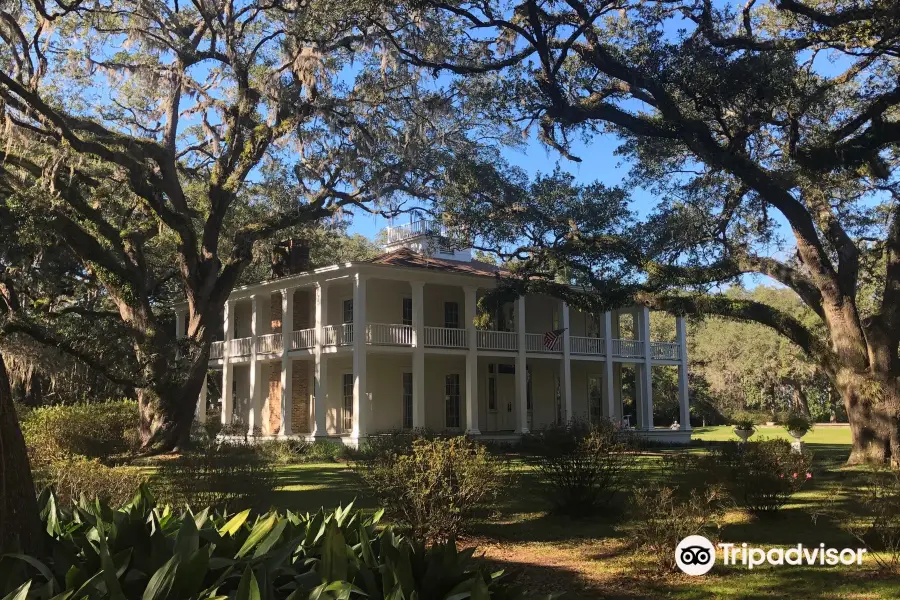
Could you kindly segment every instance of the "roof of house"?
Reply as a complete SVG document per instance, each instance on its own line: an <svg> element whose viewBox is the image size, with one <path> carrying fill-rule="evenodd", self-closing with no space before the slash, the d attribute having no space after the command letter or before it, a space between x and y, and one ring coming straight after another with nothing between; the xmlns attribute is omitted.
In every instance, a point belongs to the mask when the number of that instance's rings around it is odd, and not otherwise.
<svg viewBox="0 0 900 600"><path fill-rule="evenodd" d="M467 275L488 276L495 276L503 272L501 268L495 265L479 261L462 261L430 257L415 252L407 248L400 249L382 254L369 261L373 264L417 268L428 269Z"/></svg>

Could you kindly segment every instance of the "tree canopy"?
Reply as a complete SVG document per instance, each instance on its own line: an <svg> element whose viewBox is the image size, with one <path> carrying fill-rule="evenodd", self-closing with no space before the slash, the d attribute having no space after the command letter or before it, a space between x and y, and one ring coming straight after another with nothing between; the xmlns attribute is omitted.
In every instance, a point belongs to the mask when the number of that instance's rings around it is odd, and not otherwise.
<svg viewBox="0 0 900 600"><path fill-rule="evenodd" d="M113 320L129 346L134 368L125 369L141 397L144 446L172 447L186 441L195 398L207 365L208 348L226 298L254 259L254 249L285 230L312 226L350 211L402 203L404 198L428 197L449 149L466 145L469 133L478 129L477 117L459 118L462 100L445 90L425 88L417 68L394 61L383 50L383 34L371 21L391 4L314 0L298 3L77 0L73 3L15 0L0 7L0 108L4 118L0 166L0 194L7 210L26 221L18 233L46 246L60 245L73 257L93 301L70 312L86 312L94 325ZM176 295L187 298L189 336L176 343L167 302Z"/></svg>
<svg viewBox="0 0 900 600"><path fill-rule="evenodd" d="M503 241L528 260L520 261L524 282L553 273L562 261L592 295L599 291L610 302L638 301L659 309L757 322L773 329L810 354L842 394L854 430L853 460L896 460L900 455L900 428L898 424L900 357L900 208L896 170L900 145L900 5L890 0L779 0L716 4L709 0L526 0L509 4L487 0L419 3L403 26L391 29L396 53L412 64L449 74L458 87L490 100L485 106L499 121L535 130L544 142L576 162L572 141L607 134L620 139L619 152L631 166L627 188L642 188L657 197L656 209L645 221L625 231L600 227L593 215L574 206L564 215L540 210L539 203L512 193L522 182L498 184L489 219L497 221L536 211L554 227ZM818 318L825 334L820 337L801 321L769 304L708 293L747 274L761 274L791 289ZM608 195L591 208L602 211L619 200Z"/></svg>

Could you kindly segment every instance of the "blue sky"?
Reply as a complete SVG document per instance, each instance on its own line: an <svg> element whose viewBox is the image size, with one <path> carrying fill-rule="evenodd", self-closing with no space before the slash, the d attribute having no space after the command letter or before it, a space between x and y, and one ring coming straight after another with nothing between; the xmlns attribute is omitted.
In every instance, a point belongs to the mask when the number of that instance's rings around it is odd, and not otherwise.
<svg viewBox="0 0 900 600"><path fill-rule="evenodd" d="M627 174L628 166L621 157L614 155L619 142L613 135L595 135L587 145L578 140L572 142L572 154L582 159L581 164L562 157L556 150L544 146L534 136L524 148L505 148L502 152L504 158L512 164L522 168L531 176L541 172L546 173L551 171L558 165L563 170L573 174L578 181L584 183L598 181L611 186L621 183ZM386 219L357 212L354 216L350 226L350 232L373 238L377 232L389 225ZM639 214L644 215L652 208L654 201L644 190L632 190L633 207ZM409 217L403 216L398 218L397 222L405 222Z"/></svg>

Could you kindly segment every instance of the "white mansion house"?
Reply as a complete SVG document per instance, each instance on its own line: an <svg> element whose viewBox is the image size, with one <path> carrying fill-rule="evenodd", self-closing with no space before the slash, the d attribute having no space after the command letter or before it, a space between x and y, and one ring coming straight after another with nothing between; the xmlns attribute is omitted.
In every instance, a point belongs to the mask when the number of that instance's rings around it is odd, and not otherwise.
<svg viewBox="0 0 900 600"><path fill-rule="evenodd" d="M457 431L484 438L515 439L519 434L575 418L594 421L607 417L661 441L686 443L690 438L685 322L677 317L675 342L650 340L649 310L641 306L593 315L573 310L556 298L527 294L497 311L488 330L473 325L478 298L497 284L497 267L473 260L469 251L447 249L429 221L416 221L387 230L385 253L372 260L312 269L305 268L305 248L286 243L286 268L273 271L281 277L233 290L225 308L220 339L211 346L210 369L222 370L221 417L224 423L245 426L250 435L332 438L355 446L362 436L409 427ZM655 423L651 368L664 365L677 366L679 418ZM185 332L185 304L176 305L178 332ZM206 383L197 410L198 419L206 420ZM628 385L623 386L623 368L628 374Z"/></svg>

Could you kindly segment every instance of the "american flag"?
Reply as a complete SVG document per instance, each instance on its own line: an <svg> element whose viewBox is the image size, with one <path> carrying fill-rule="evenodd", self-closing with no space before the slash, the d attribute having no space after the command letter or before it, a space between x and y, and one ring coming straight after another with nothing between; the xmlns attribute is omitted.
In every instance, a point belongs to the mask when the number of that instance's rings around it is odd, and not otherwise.
<svg viewBox="0 0 900 600"><path fill-rule="evenodd" d="M550 351L554 350L558 340L562 335L566 329L564 328L551 331L545 332L543 339L543 344L546 349Z"/></svg>

